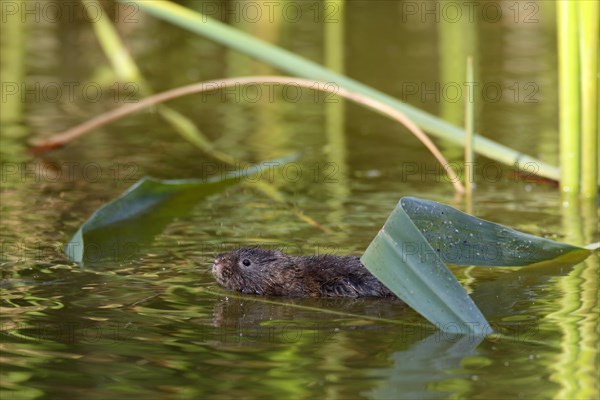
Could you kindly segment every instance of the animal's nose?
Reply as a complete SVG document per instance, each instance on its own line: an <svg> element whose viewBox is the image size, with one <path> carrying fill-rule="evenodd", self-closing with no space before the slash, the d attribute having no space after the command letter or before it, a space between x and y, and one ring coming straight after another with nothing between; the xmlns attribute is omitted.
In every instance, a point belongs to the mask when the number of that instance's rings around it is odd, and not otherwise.
<svg viewBox="0 0 600 400"><path fill-rule="evenodd" d="M221 263L219 258L216 258L213 263L212 267L212 271L213 273L217 272L218 269L221 269Z"/></svg>

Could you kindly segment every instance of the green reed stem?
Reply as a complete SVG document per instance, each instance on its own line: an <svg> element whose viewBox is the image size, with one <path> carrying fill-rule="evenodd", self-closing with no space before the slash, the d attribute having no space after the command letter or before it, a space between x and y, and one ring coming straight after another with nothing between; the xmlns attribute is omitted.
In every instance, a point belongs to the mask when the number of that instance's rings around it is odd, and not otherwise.
<svg viewBox="0 0 600 400"><path fill-rule="evenodd" d="M578 23L578 7L577 2L570 0L557 0L557 7L558 46L559 70L559 119L560 141L560 168L561 172L560 187L563 192L578 193L579 189L581 155L580 148L580 111L579 78Z"/></svg>
<svg viewBox="0 0 600 400"><path fill-rule="evenodd" d="M583 197L594 198L598 195L598 109L598 76L599 38L600 2L592 1L579 1L580 38L581 82L581 116L582 146L581 191Z"/></svg>
<svg viewBox="0 0 600 400"><path fill-rule="evenodd" d="M465 183L466 195L468 198L472 197L474 182L474 154L473 150L474 144L474 104L475 100L474 91L470 90L468 95L465 101L465 156L464 154L465 161ZM467 56L466 77L466 83L474 82L473 60L472 56ZM470 89L474 86L469 86Z"/></svg>

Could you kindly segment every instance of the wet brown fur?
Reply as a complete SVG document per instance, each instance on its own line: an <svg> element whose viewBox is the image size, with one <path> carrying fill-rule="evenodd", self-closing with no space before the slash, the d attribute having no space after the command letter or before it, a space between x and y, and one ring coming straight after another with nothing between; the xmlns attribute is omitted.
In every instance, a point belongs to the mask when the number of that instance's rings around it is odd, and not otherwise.
<svg viewBox="0 0 600 400"><path fill-rule="evenodd" d="M386 297L395 295L373 276L362 264L359 257L326 255L314 256L291 256L277 250L269 250L257 248L243 248L219 255L215 259L212 270L218 283L226 288L244 293L277 296L308 297Z"/></svg>

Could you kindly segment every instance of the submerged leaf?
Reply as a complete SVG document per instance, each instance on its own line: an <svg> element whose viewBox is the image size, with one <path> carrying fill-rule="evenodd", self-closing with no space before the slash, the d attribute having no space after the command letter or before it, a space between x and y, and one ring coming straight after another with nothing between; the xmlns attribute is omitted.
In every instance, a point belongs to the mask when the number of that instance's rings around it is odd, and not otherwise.
<svg viewBox="0 0 600 400"><path fill-rule="evenodd" d="M501 225L482 220L459 211L449 206L431 201L408 197L404 197L400 201L361 258L366 268L400 298L439 328L446 331L459 331L466 334L485 335L493 332L485 318L443 262L463 265L498 266L522 266L553 261L574 264L589 256L589 250L522 233Z"/></svg>
<svg viewBox="0 0 600 400"><path fill-rule="evenodd" d="M235 171L224 176L210 179L194 179L160 180L149 177L142 178L116 199L104 205L93 213L90 217L78 230L65 247L65 252L72 261L79 263L109 259L116 261L122 261L130 258L138 251L141 245L151 240L157 234L176 216L180 215L204 197L222 190L226 187L240 182L241 178L256 174L285 162L297 160L297 154L283 158L263 163L241 170Z"/></svg>

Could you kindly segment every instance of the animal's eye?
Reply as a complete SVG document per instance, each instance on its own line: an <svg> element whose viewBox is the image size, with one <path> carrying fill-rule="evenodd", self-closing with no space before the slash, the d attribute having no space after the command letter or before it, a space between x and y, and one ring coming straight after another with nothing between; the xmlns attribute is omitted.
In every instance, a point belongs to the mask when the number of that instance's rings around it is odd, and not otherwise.
<svg viewBox="0 0 600 400"><path fill-rule="evenodd" d="M247 259L244 259L242 262L242 264L246 266L250 266L251 265L251 261Z"/></svg>

